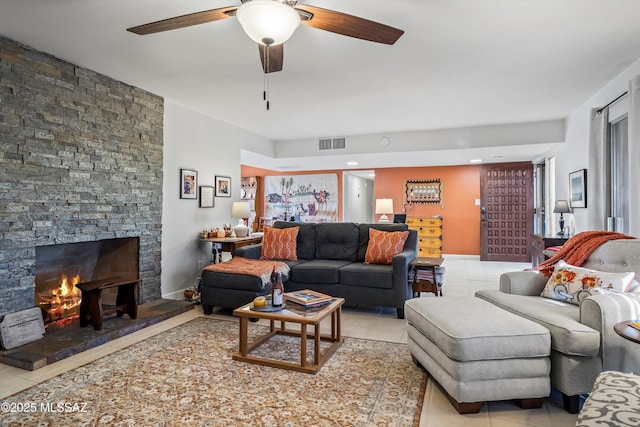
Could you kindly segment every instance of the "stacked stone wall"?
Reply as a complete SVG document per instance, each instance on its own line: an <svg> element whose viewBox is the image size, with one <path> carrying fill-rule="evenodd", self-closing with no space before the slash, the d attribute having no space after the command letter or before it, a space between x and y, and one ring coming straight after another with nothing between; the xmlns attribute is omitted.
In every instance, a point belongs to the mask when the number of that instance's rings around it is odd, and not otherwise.
<svg viewBox="0 0 640 427"><path fill-rule="evenodd" d="M51 56L0 36L0 315L34 306L35 246L136 236L140 238L140 276L143 280L140 292L141 303L160 298L162 218L163 144L163 99L148 92Z"/></svg>

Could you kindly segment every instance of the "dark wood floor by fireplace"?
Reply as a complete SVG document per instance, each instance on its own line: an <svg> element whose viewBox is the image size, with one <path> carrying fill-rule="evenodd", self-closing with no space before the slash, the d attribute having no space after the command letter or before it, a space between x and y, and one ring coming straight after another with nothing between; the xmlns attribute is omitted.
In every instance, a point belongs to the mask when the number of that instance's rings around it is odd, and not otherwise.
<svg viewBox="0 0 640 427"><path fill-rule="evenodd" d="M49 327L43 339L11 350L0 351L0 362L28 370L35 370L55 362L66 358L134 332L194 308L192 303L175 300L160 299L138 306L137 319L131 319L127 316L119 317L115 315L105 318L102 329L97 332L92 326L80 327L78 318L71 319L61 328L55 329Z"/></svg>

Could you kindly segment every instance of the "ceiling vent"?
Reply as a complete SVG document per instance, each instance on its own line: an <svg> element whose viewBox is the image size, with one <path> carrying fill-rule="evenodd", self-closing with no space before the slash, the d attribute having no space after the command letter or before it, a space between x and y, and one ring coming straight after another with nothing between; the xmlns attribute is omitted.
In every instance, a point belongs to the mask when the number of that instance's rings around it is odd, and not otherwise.
<svg viewBox="0 0 640 427"><path fill-rule="evenodd" d="M319 145L318 143L319 150L346 149L346 140L343 136L342 138L327 138L319 139Z"/></svg>
<svg viewBox="0 0 640 427"><path fill-rule="evenodd" d="M319 142L319 150L328 150L332 149L332 140L330 139L320 139Z"/></svg>
<svg viewBox="0 0 640 427"><path fill-rule="evenodd" d="M345 149L346 147L346 142L345 138L336 138L332 139L332 148L335 149Z"/></svg>

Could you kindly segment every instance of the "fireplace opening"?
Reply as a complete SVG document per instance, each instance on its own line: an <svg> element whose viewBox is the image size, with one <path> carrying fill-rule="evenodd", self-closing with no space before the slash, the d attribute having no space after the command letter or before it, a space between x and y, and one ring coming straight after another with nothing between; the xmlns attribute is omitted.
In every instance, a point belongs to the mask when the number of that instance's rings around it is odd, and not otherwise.
<svg viewBox="0 0 640 427"><path fill-rule="evenodd" d="M36 247L35 272L35 305L41 308L46 329L55 324L60 327L78 317L81 298L81 291L75 286L80 283L117 277L132 280L139 279L139 237L112 239L43 246ZM102 299L105 304L115 303L117 289L103 292Z"/></svg>

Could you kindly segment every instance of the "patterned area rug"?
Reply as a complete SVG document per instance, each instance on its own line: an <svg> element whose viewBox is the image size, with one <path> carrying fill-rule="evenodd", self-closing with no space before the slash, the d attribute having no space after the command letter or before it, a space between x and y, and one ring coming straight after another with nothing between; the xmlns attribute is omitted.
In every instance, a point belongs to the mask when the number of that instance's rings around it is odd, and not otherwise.
<svg viewBox="0 0 640 427"><path fill-rule="evenodd" d="M238 326L236 322L199 318L2 400L1 426L199 426L418 426L426 382L426 374L412 362L407 345L361 339L345 338L343 344L318 373L314 375L261 366L232 360L230 355L238 347ZM276 351L285 359L299 357L299 344L291 337L277 336L278 340L260 351ZM268 329L264 326L249 324L250 337L261 335Z"/></svg>

